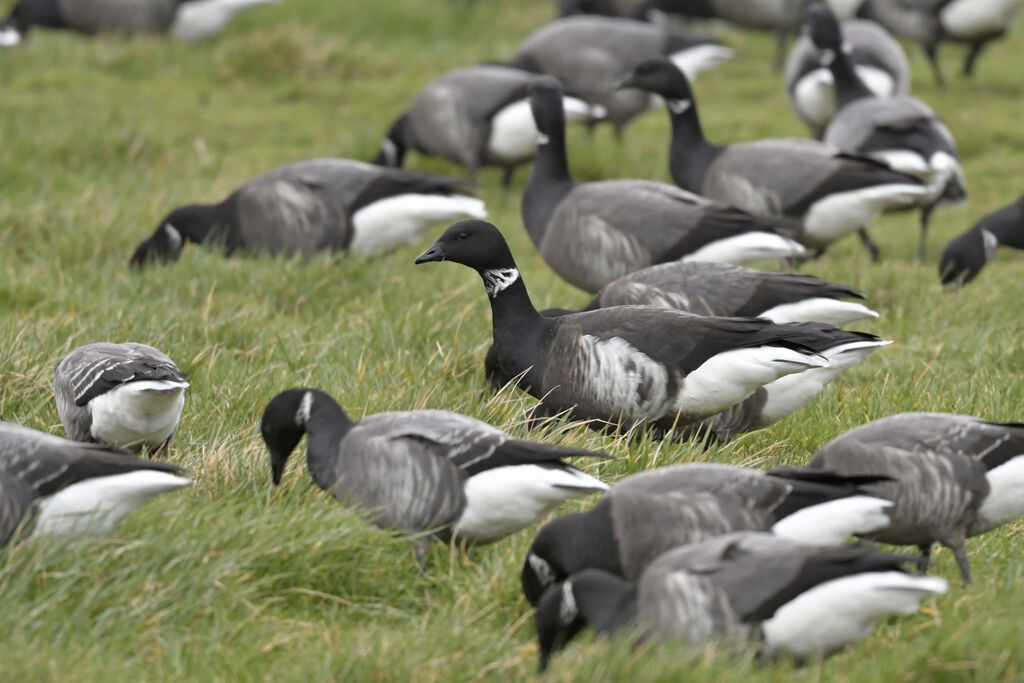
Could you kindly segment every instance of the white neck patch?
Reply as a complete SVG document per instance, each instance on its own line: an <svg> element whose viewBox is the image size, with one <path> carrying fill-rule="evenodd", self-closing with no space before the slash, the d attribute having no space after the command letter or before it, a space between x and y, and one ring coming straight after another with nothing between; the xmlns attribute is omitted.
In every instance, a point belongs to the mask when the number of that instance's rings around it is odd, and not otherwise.
<svg viewBox="0 0 1024 683"><path fill-rule="evenodd" d="M176 251L182 246L183 239L179 231L174 226L169 223L164 223L164 230L170 241L172 251Z"/></svg>
<svg viewBox="0 0 1024 683"><path fill-rule="evenodd" d="M999 244L998 238L988 230L983 229L981 230L983 241L983 246L986 262L991 259L992 256Z"/></svg>
<svg viewBox="0 0 1024 683"><path fill-rule="evenodd" d="M822 66L828 67L835 59L836 55L834 51L830 49L826 49L820 51L819 61Z"/></svg>
<svg viewBox="0 0 1024 683"><path fill-rule="evenodd" d="M385 159L389 166L396 166L397 162L398 152L397 147L393 141L386 137L381 140L381 150Z"/></svg>
<svg viewBox="0 0 1024 683"><path fill-rule="evenodd" d="M692 107L692 101L687 99L688 100L666 100L667 108L674 114L678 115L683 113Z"/></svg>
<svg viewBox="0 0 1024 683"><path fill-rule="evenodd" d="M529 553L527 559L530 566L536 575L542 585L547 586L554 582L555 578L554 573L549 563L542 558L532 553Z"/></svg>
<svg viewBox="0 0 1024 683"><path fill-rule="evenodd" d="M506 289L519 279L519 271L515 268L507 268L503 269L494 269L483 271L482 275L487 293L491 298L495 298L499 293Z"/></svg>
<svg viewBox="0 0 1024 683"><path fill-rule="evenodd" d="M537 145L547 145L550 141L550 137L543 133L538 132L537 139Z"/></svg>
<svg viewBox="0 0 1024 683"><path fill-rule="evenodd" d="M313 395L311 391L307 391L303 395L300 401L299 407L296 413L295 419L298 426L305 426L310 416L313 400Z"/></svg>
<svg viewBox="0 0 1024 683"><path fill-rule="evenodd" d="M559 618L562 625L568 626L575 620L578 615L578 609L572 589L572 582L568 580L562 584L562 598L559 605Z"/></svg>

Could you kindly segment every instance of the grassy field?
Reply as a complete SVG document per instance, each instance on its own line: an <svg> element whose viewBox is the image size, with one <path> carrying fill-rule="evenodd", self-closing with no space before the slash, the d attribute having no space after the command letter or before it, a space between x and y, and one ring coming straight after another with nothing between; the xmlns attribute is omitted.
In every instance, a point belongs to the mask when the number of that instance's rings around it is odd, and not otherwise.
<svg viewBox="0 0 1024 683"><path fill-rule="evenodd" d="M123 522L116 537L87 543L20 543L0 551L0 680L517 680L533 678L537 661L531 612L517 585L531 530L472 552L435 545L427 572L418 572L406 543L371 527L316 488L298 461L291 464L282 487L274 490L256 424L265 402L287 386L314 385L333 393L352 415L429 406L465 412L523 436L523 412L532 402L517 394L483 395L482 356L490 337L490 315L477 276L454 265L412 267L413 258L444 229L440 224L416 247L373 258L230 259L192 247L175 266L130 273L127 258L167 211L181 203L218 200L242 182L283 162L322 155L370 159L385 128L422 85L450 67L510 56L520 39L551 16L549 0L465 2L290 0L245 16L214 41L190 46L156 38L98 40L40 31L21 49L0 51L0 417L61 435L51 391L52 367L69 349L95 340L140 341L163 348L192 378L185 414L169 458L190 470L197 486L160 499ZM814 404L774 427L705 452L689 444L617 441L576 427L556 431L546 438L610 452L619 459L589 468L609 480L648 467L705 459L760 467L803 463L825 440L866 421L899 411L942 410L1005 420L1024 419L1021 293L1024 259L1002 252L966 290L943 292L935 270L944 242L1019 194L1024 142L1020 64L1024 36L1018 35L987 52L973 83L954 78L946 91L935 88L920 52L913 49L914 91L945 117L959 141L971 192L970 205L937 214L926 262L915 263L916 218L891 215L874 229L885 259L872 265L854 238L802 271L863 288L882 318L861 328L897 341L839 379ZM1024 571L1018 547L1023 526L1017 523L969 543L976 585L961 587L950 551L938 552L935 573L951 579L951 591L912 617L890 621L851 651L797 670L787 661L760 668L752 657L723 657L677 645L632 652L628 642L600 643L584 637L554 661L551 680L736 680L1024 680ZM707 132L721 142L805 133L784 99L780 76L770 70L772 38L726 31L739 57L696 84ZM667 116L656 111L635 122L620 147L606 129L591 139L574 130L569 140L572 168L580 179L634 176L667 180ZM588 297L558 280L532 249L518 215L524 172L510 193L500 190L498 171L487 170L480 187L495 223L505 231L538 305L581 305ZM457 175L445 162L413 157L412 168ZM951 73L961 50L946 49L946 67Z"/></svg>

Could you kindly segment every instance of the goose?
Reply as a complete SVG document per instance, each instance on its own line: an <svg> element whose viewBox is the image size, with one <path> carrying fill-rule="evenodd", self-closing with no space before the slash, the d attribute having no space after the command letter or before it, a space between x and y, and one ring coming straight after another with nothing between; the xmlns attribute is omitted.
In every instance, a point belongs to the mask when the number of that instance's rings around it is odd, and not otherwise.
<svg viewBox="0 0 1024 683"><path fill-rule="evenodd" d="M181 475L181 469L168 463L143 460L120 451L96 444L75 442L9 422L0 422L0 546L5 545L20 526L34 518L33 535L51 534L104 535L109 533L123 517L160 494L190 485L191 480Z"/></svg>
<svg viewBox="0 0 1024 683"><path fill-rule="evenodd" d="M475 182L478 169L486 164L504 168L503 186L509 188L517 167L532 160L536 153L537 130L530 111L528 88L537 75L516 68L500 65L483 64L463 68L448 72L422 89L409 110L401 114L392 124L373 163L386 166L401 167L408 149L443 158L462 166L468 171L471 182ZM602 117L603 111L577 98L565 96L563 103L569 120L590 120Z"/></svg>
<svg viewBox="0 0 1024 683"><path fill-rule="evenodd" d="M614 87L632 68L645 59L662 56L671 60L692 77L705 70L719 65L733 56L732 50L719 44L716 39L681 33L640 21L599 16L574 16L554 21L536 30L523 41L511 63L516 67L556 77L568 91L590 103L602 107L618 136L631 119L653 107L658 101L645 94L636 92L617 92Z"/></svg>
<svg viewBox="0 0 1024 683"><path fill-rule="evenodd" d="M331 395L317 389L295 388L283 391L268 403L261 418L261 433L269 452L274 485L279 485L288 458L304 434L308 434L306 464L315 483L336 498L366 512L377 527L411 533L430 532L445 541L453 537L477 544L491 543L540 521L561 502L609 488L603 482L563 462L563 458L587 456L609 457L601 453L516 439L482 421L448 411L422 410L372 414L353 422ZM416 543L416 558L422 563L430 543L429 534Z"/></svg>
<svg viewBox="0 0 1024 683"><path fill-rule="evenodd" d="M823 135L823 141L846 153L863 155L881 162L896 170L919 178L928 187L928 193L917 200L914 205L921 210L921 236L917 256L923 261L930 216L939 204L964 202L967 195L964 173L959 163L957 146L951 131L927 104L906 95L887 97L876 96L859 77L844 41L845 32L826 5L817 2L808 12L809 34L821 57L822 64L828 68L833 76L838 111Z"/></svg>
<svg viewBox="0 0 1024 683"><path fill-rule="evenodd" d="M883 27L872 21L852 19L843 22L842 27L844 38L849 47L849 56L860 79L873 93L881 97L905 95L909 92L911 75L908 58L902 47ZM789 101L795 113L809 128L813 137L820 139L836 110L834 81L829 68L820 64L820 56L809 36L803 34L795 43L787 58L784 78Z"/></svg>
<svg viewBox="0 0 1024 683"><path fill-rule="evenodd" d="M838 476L821 473L792 471L790 476L727 465L689 463L659 468L627 476L615 484L590 510L560 516L541 527L532 543L521 570L521 585L529 603L535 606L546 588L586 569L602 569L632 582L658 555L674 547L739 530L771 531L798 542L821 545L843 543L853 534L880 530L890 524L887 512L893 503L862 494L861 484L875 479Z"/></svg>
<svg viewBox="0 0 1024 683"><path fill-rule="evenodd" d="M1024 0L933 0L926 2L911 0L862 0L857 16L877 22L893 33L912 39L922 47L931 65L936 82L942 85L945 81L938 60L939 47L944 41L969 45L962 71L965 77L971 77L978 57L989 42L1002 38L1014 24L1015 18L1024 4Z"/></svg>
<svg viewBox="0 0 1024 683"><path fill-rule="evenodd" d="M559 18L583 14L640 19L646 16L646 7L648 0L555 0Z"/></svg>
<svg viewBox="0 0 1024 683"><path fill-rule="evenodd" d="M678 260L728 262L778 259L803 254L803 247L780 232L799 229L785 220L760 218L663 183L638 179L575 183L569 173L561 86L553 77L539 77L531 87L530 102L540 135L537 159L522 196L522 216L529 236L548 265L565 280L587 292L594 292L617 278L655 263Z"/></svg>
<svg viewBox="0 0 1024 683"><path fill-rule="evenodd" d="M966 232L958 236L948 243L941 256L939 268L940 278L943 284L957 283L965 284L973 280L984 266L992 257L996 249L1003 245L1018 249L1024 249L1024 193L1012 203L985 216Z"/></svg>
<svg viewBox="0 0 1024 683"><path fill-rule="evenodd" d="M194 41L210 37L220 32L236 15L251 8L277 2L271 0L18 0L7 17L0 22L0 46L13 46L19 44L33 26L72 30L86 34L109 33L168 33L179 40Z"/></svg>
<svg viewBox="0 0 1024 683"><path fill-rule="evenodd" d="M673 131L670 152L670 169L676 185L763 216L786 216L800 220L803 228L801 242L820 251L836 240L873 222L883 211L910 205L929 191L917 178L892 170L879 162L842 153L830 146L816 141L797 139L769 139L721 146L709 142L703 134L692 90L685 75L666 60L651 60L641 65L622 83L622 87L640 88L662 95L668 102Z"/></svg>
<svg viewBox="0 0 1024 683"><path fill-rule="evenodd" d="M153 454L166 453L178 427L183 409L185 391L189 386L188 378L167 355L152 346L136 343L115 343L99 342L78 347L59 361L55 368L53 385L59 416L70 439L83 442L95 442L109 446Z"/></svg>
<svg viewBox="0 0 1024 683"><path fill-rule="evenodd" d="M585 570L545 593L535 614L542 671L552 656L586 626L607 637L632 625L645 640L681 640L697 645L718 641L735 643L758 642L763 660L784 652L801 662L813 657L831 654L867 637L876 623L889 616L915 614L923 599L948 592L948 583L940 578L908 575L901 567L908 558L861 546L808 547L768 533L740 532L673 549L656 559L633 584L602 570Z"/></svg>
<svg viewBox="0 0 1024 683"><path fill-rule="evenodd" d="M266 251L272 254L310 254L314 252L343 250L364 254L413 243L431 223L466 217L487 217L483 201L460 194L457 181L350 160L325 158L287 164L246 183L218 204L185 206L174 209L159 224L154 233L137 247L130 264L138 269L150 263L177 261L186 242L222 246L229 256L238 251Z"/></svg>
<svg viewBox="0 0 1024 683"><path fill-rule="evenodd" d="M964 415L933 413L901 413L880 419L846 432L823 446L807 467L854 476L882 476L890 479L868 487L872 494L893 501L892 526L871 536L883 542L920 547L919 569L927 570L932 546L936 541L953 549L964 583L970 583L971 577L965 546L966 539L986 532L1024 515L1024 456L1024 424L1002 424Z"/></svg>
<svg viewBox="0 0 1024 683"><path fill-rule="evenodd" d="M547 318L535 310L504 237L493 224L470 219L452 224L435 244L415 259L415 264L448 260L478 270L492 309L493 338L499 365L506 376L521 376L519 386L541 402L532 409L534 419L567 412L577 419L615 426L648 423L667 432L712 415L747 397L762 385L788 374L829 365L822 353L835 345L835 335L810 325L779 325L760 319L702 317L653 306L623 306Z"/></svg>

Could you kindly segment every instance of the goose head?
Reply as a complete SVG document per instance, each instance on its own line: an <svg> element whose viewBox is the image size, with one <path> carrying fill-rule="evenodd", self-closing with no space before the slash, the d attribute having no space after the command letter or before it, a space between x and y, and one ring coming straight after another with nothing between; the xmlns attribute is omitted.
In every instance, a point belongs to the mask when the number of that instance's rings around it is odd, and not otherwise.
<svg viewBox="0 0 1024 683"><path fill-rule="evenodd" d="M820 58L823 64L827 65L842 48L843 38L842 30L836 17L827 5L817 1L808 8L806 22L806 28L808 35L816 47L821 53Z"/></svg>
<svg viewBox="0 0 1024 683"><path fill-rule="evenodd" d="M565 124L563 105L563 91L560 82L552 76L540 76L533 81L530 87L530 106L539 134L538 145L546 144L551 136L562 134Z"/></svg>
<svg viewBox="0 0 1024 683"><path fill-rule="evenodd" d="M450 261L462 264L481 272L510 269L516 268L510 249L502 234L494 225L482 220L463 220L450 225L437 241L414 260L416 264L439 261Z"/></svg>
<svg viewBox="0 0 1024 683"><path fill-rule="evenodd" d="M684 73L670 61L666 59L658 58L645 61L638 65L617 87L618 89L629 88L635 88L647 91L658 95L665 99L673 113L679 113L692 106L694 95L690 84Z"/></svg>
<svg viewBox="0 0 1024 683"><path fill-rule="evenodd" d="M207 212L207 207L199 206L184 206L174 210L161 220L153 234L138 245L130 261L131 267L140 268L150 264L176 262L180 256L187 237L195 242L196 236L204 235L209 230Z"/></svg>
<svg viewBox="0 0 1024 683"><path fill-rule="evenodd" d="M280 484L286 462L306 431L306 426L319 392L313 389L301 388L293 388L280 393L269 402L264 411L261 420L261 434L269 452L271 465L272 478L275 485Z"/></svg>
<svg viewBox="0 0 1024 683"><path fill-rule="evenodd" d="M966 284L973 280L988 261L999 244L998 239L990 232L986 230L972 229L952 240L945 248L940 259L939 272L942 284Z"/></svg>

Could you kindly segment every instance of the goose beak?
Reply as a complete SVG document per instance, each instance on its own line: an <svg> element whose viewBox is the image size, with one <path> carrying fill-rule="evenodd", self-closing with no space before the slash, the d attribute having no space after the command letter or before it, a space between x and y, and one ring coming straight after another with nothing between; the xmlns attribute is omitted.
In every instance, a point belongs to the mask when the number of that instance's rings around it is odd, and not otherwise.
<svg viewBox="0 0 1024 683"><path fill-rule="evenodd" d="M634 76L630 75L625 78L617 83L614 89L619 90L630 88L635 88L639 87L633 83L633 77Z"/></svg>
<svg viewBox="0 0 1024 683"><path fill-rule="evenodd" d="M446 254L443 248L439 243L435 243L415 259L415 264L420 264L428 262L442 261L446 259Z"/></svg>

